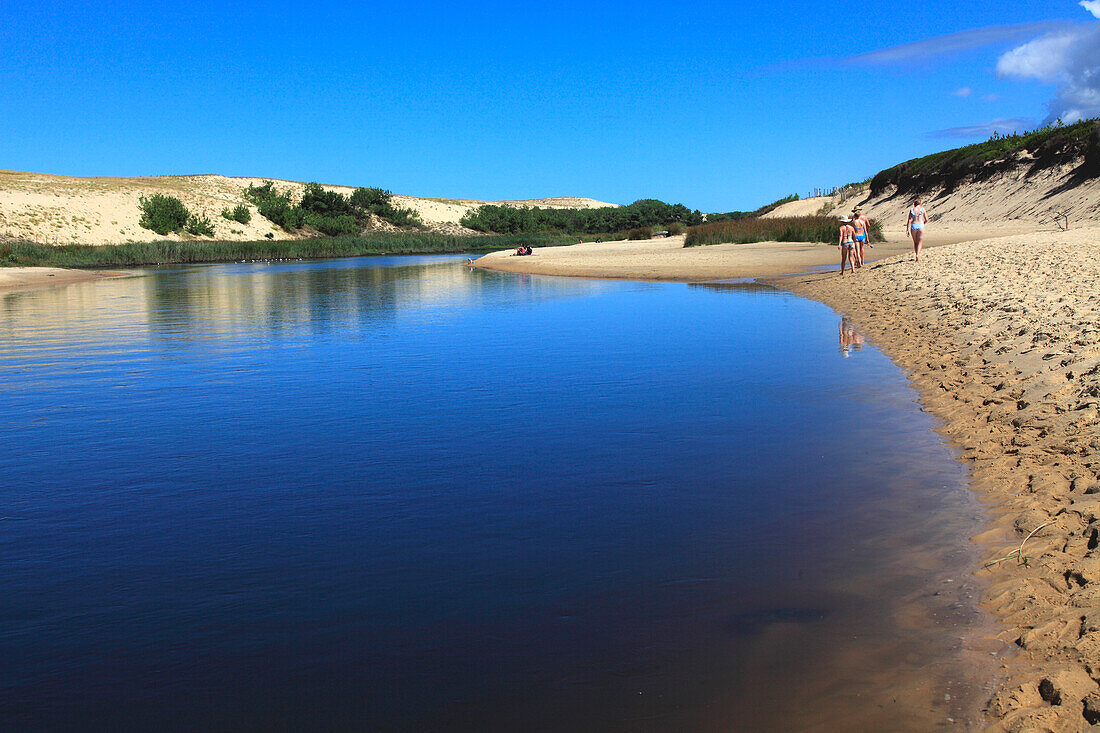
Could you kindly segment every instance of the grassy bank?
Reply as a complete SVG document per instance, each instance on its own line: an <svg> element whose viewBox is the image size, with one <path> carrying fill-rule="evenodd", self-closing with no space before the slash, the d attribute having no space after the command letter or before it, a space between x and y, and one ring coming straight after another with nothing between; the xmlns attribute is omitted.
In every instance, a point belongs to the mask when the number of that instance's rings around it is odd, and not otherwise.
<svg viewBox="0 0 1100 733"><path fill-rule="evenodd" d="M428 233L412 232L278 241L266 240L244 242L212 241L164 241L97 246L76 244L53 246L18 240L0 244L0 266L45 266L75 268L101 268L183 263L230 262L245 260L305 259L348 257L378 254L418 254L483 253L516 247L522 243L537 247L576 243L576 238L538 235L514 236L510 235L462 237Z"/></svg>
<svg viewBox="0 0 1100 733"><path fill-rule="evenodd" d="M685 247L714 244L731 243L741 244L767 241L836 243L839 233L839 222L837 218L824 216L805 216L767 219L758 218L723 221L690 228L685 239ZM870 225L872 241L882 240L881 227L878 222L871 220Z"/></svg>
<svg viewBox="0 0 1100 733"><path fill-rule="evenodd" d="M878 173L870 182L872 197L880 196L891 186L896 187L897 195L916 194L935 189L951 191L963 183L984 181L1004 172L1026 166L1026 176L1057 166L1081 162L1075 174L1082 178L1100 176L1100 119L1089 119L1068 126L1050 125L1023 134L995 135L987 141L910 160Z"/></svg>

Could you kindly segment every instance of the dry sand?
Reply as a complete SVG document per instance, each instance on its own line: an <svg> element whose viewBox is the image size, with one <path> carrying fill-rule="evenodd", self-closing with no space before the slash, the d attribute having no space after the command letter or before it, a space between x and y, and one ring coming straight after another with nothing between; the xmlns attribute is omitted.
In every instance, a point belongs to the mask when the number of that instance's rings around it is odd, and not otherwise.
<svg viewBox="0 0 1100 733"><path fill-rule="evenodd" d="M839 252L835 244L775 242L714 245L684 248L684 236L641 241L622 241L537 248L532 256L514 257L511 250L491 253L476 260L477 266L501 271L533 274L611 278L686 281L703 281L780 275L823 267L839 267ZM877 243L866 251L867 261L898 255L913 249L907 239ZM931 248L956 241L956 235L930 234L927 246Z"/></svg>

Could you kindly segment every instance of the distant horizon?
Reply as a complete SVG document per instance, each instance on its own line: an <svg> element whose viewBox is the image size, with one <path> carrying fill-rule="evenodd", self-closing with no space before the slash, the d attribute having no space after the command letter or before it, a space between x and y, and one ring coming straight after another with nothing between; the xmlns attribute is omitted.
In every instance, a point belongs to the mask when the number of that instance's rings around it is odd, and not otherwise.
<svg viewBox="0 0 1100 733"><path fill-rule="evenodd" d="M907 3L826 3L809 16L802 4L781 0L765 7L719 4L698 14L654 4L568 3L551 8L489 3L466 9L430 2L397 7L355 8L329 2L222 5L172 0L156 7L120 2L75 7L51 0L0 7L0 89L9 103L0 130L0 168L77 177L216 175L385 187L403 195L441 199L520 200L566 195L622 204L649 197L709 212L752 210L784 196L859 181L900 162L1004 133L1100 115L1100 4L1061 0L1037 6L1022 0L978 6L931 0L916 13ZM856 30L818 20L851 17Z"/></svg>

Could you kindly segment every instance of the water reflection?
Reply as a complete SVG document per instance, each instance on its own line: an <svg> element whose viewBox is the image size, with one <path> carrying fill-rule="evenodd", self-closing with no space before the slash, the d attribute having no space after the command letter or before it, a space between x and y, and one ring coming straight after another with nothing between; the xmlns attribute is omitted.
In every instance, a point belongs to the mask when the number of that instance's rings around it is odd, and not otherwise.
<svg viewBox="0 0 1100 733"><path fill-rule="evenodd" d="M854 326L849 317L842 317L838 325L839 335L839 350L842 356L846 358L850 356L852 351L861 351L864 345L864 337Z"/></svg>
<svg viewBox="0 0 1100 733"><path fill-rule="evenodd" d="M731 281L727 282L713 282L689 283L689 288L706 290L720 292L724 292L744 294L777 294L781 293L775 287L753 281Z"/></svg>
<svg viewBox="0 0 1100 733"><path fill-rule="evenodd" d="M85 341L91 335L111 333L114 340L151 339L179 343L201 338L228 338L258 329L270 333L314 335L338 333L355 339L408 316L420 317L440 309L459 308L479 303L505 304L587 296L602 291L607 285L598 280L564 280L552 278L519 278L465 266L465 257L403 257L399 265L394 258L359 258L324 262L241 264L159 268L136 271L137 278L0 294L0 355L25 338L58 342Z"/></svg>
<svg viewBox="0 0 1100 733"><path fill-rule="evenodd" d="M6 593L0 616L0 708L10 729L163 728L165 720L182 729L781 730L924 729L968 709L953 656L967 619L946 612L965 607L961 578L971 560L956 544L974 530L964 473L917 410L901 374L873 347L851 362L836 361L829 309L752 283L673 284L567 279L467 270L461 256L170 268L140 277L0 296L0 471L6 490L0 546Z"/></svg>

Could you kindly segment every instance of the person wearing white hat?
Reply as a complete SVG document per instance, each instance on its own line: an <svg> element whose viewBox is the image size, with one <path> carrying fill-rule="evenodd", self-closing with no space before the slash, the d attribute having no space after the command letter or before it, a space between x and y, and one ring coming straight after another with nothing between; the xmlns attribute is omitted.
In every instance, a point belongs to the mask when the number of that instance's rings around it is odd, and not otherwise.
<svg viewBox="0 0 1100 733"><path fill-rule="evenodd" d="M853 272L855 268L855 230L852 225L852 219L848 217L843 217L840 222L838 249L840 250L841 261L840 266L840 274L844 275L846 264L850 264Z"/></svg>

